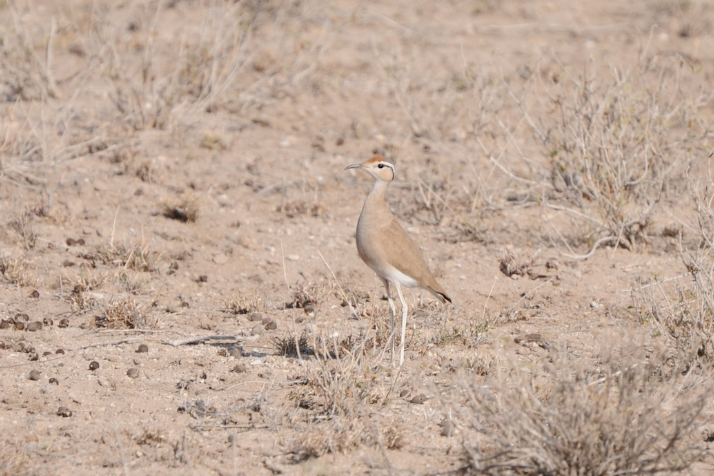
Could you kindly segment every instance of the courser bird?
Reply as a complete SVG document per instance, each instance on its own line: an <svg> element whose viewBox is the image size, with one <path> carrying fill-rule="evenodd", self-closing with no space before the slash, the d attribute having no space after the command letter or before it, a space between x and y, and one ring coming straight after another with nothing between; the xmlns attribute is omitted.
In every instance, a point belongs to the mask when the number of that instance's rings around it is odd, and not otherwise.
<svg viewBox="0 0 714 476"><path fill-rule="evenodd" d="M402 316L399 366L403 365L407 315L408 309L400 287L417 287L427 290L442 302L453 302L444 289L434 278L416 244L401 226L388 207L386 200L386 194L389 186L395 177L395 167L383 157L374 157L361 164L352 164L345 169L359 169L368 173L376 180L363 206L356 229L356 243L359 256L378 276L385 287L391 313L390 341L392 345L392 361L394 356L395 321L396 311L394 303L391 297L390 284L395 287L401 304Z"/></svg>

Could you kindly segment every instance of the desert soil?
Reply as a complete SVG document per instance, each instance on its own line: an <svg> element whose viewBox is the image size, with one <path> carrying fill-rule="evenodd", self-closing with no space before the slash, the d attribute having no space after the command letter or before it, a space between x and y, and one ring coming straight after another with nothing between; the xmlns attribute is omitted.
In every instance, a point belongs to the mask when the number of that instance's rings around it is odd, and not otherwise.
<svg viewBox="0 0 714 476"><path fill-rule="evenodd" d="M561 353L598 372L606 359L672 343L643 318L641 302L654 298L647 283L690 283L681 250L698 249L698 214L689 189L707 174L713 139L714 7L710 2L521 0L380 2L129 0L118 2L6 0L0 8L0 319L0 473L37 475L260 474L438 474L468 466L469 420L456 418L463 381L480 385L507 367L537 371ZM633 97L632 118L691 111L691 122L669 121L652 136L633 137L634 145L654 141L650 154L672 167L655 199L635 196L626 212L648 214L641 233L604 242L590 254L606 220L589 195L570 201L552 175L558 168L552 137L572 126L556 105L578 103L590 81L594 106L607 103L609 88L624 84L622 101ZM393 369L385 342L390 314L380 281L357 257L354 231L371 179L345 166L383 154L398 170L388 198L393 211L420 246L454 305L439 305L426 292L406 291L410 310L404 367ZM714 429L707 405L686 438L705 449L700 463L684 472L709 474L708 438ZM633 177L649 173L646 167L628 171Z"/></svg>

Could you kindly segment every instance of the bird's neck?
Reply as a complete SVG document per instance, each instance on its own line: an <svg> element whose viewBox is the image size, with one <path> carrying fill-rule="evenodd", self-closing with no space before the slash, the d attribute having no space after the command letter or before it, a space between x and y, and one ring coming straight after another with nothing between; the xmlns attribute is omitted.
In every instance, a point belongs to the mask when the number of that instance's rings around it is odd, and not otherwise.
<svg viewBox="0 0 714 476"><path fill-rule="evenodd" d="M380 180L376 180L369 194L368 195L362 210L362 215L364 215L368 210L370 214L377 213L382 213L385 211L389 211L387 206L386 195L390 182Z"/></svg>
<svg viewBox="0 0 714 476"><path fill-rule="evenodd" d="M385 181L381 180L375 180L374 184L367 198L367 200L374 204L381 203L386 205L386 195L390 182Z"/></svg>

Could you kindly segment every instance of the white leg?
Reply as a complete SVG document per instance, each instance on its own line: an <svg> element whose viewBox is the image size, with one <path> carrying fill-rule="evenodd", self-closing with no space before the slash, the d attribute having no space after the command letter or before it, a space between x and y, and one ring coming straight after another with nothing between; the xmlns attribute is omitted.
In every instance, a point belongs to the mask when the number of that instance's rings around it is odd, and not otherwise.
<svg viewBox="0 0 714 476"><path fill-rule="evenodd" d="M405 343L405 339L407 316L408 310L407 305L403 297L399 283L394 283L396 289L402 306L402 319L401 332L400 353L399 368L403 364L404 358Z"/></svg>
<svg viewBox="0 0 714 476"><path fill-rule="evenodd" d="M395 325L396 309L394 303L392 299L390 290L389 281L385 279L382 279L383 284L384 284L390 308L390 333L389 338L386 344L387 346L391 344L391 362L392 366L394 362L395 332Z"/></svg>

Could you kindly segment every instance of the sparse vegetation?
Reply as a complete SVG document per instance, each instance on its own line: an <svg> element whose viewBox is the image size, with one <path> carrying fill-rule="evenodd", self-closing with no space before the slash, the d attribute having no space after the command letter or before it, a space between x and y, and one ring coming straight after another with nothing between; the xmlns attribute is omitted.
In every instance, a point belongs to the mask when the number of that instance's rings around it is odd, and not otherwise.
<svg viewBox="0 0 714 476"><path fill-rule="evenodd" d="M0 386L0 474L118 473L257 474L402 474L617 475L646 473L708 475L712 466L711 369L714 362L714 186L710 169L714 142L712 1L572 2L565 0L446 2L289 2L274 0L68 2L0 0ZM353 232L368 180L342 171L372 154L384 155L397 166L387 204L418 243L454 302L443 306L425 292L402 288L409 307L403 368L392 366L390 312L381 282L359 262Z"/></svg>
<svg viewBox="0 0 714 476"><path fill-rule="evenodd" d="M32 286L37 282L31 271L27 261L21 258L0 258L0 275L7 283L24 287Z"/></svg>
<svg viewBox="0 0 714 476"><path fill-rule="evenodd" d="M698 366L709 367L714 361L714 311L712 269L714 269L714 213L710 206L712 197L711 180L705 188L697 181L691 179L689 183L696 214L696 223L687 224L689 229L694 230L697 236L690 246L681 250L680 257L686 274L680 275L674 281L665 283L655 277L650 282L644 283L633 294L635 305L639 312L642 323L651 327L654 332L671 340L688 366ZM678 236L681 248L683 240L680 232Z"/></svg>
<svg viewBox="0 0 714 476"><path fill-rule="evenodd" d="M27 207L22 213L18 214L9 222L9 226L19 234L22 239L25 249L31 249L35 247L37 238L37 234L35 230L33 222L34 220L34 214Z"/></svg>
<svg viewBox="0 0 714 476"><path fill-rule="evenodd" d="M580 75L567 74L555 81L543 82L545 102L541 111L554 111L531 122L533 133L539 137L550 163L549 186L544 196L547 208L565 213L577 224L590 248L584 259L602 244L634 250L649 241L655 212L661 201L681 187L681 178L688 161L677 150L694 146L699 136L707 131L707 126L696 119L699 110L712 99L706 92L689 94L677 85L677 79L689 65L645 55L632 68L612 71L609 77L587 69ZM564 236L560 234L556 240L563 243Z"/></svg>
<svg viewBox="0 0 714 476"><path fill-rule="evenodd" d="M118 329L151 329L155 327L157 323L156 319L150 316L148 312L140 307L138 303L132 298L121 298L110 301L103 310L101 314L96 317L96 326L101 328Z"/></svg>
<svg viewBox="0 0 714 476"><path fill-rule="evenodd" d="M708 387L699 385L696 380L681 376L681 368L670 369L666 360L659 361L657 356L651 356L649 360L611 363L600 372L595 372L567 358L560 357L530 373L513 367L488 377L485 383L476 383L470 376L462 375L457 384L465 399L465 405L454 406L463 425L474 432L466 437L465 448L468 464L464 469L467 474L588 474L601 475L663 473L677 473L687 470L703 456L706 450L698 434L697 420L705 405Z"/></svg>
<svg viewBox="0 0 714 476"><path fill-rule="evenodd" d="M143 242L131 245L121 244L102 246L98 247L97 251L97 255L103 263L114 267L146 272L153 272L157 271L160 258L159 253L151 249L150 243Z"/></svg>

